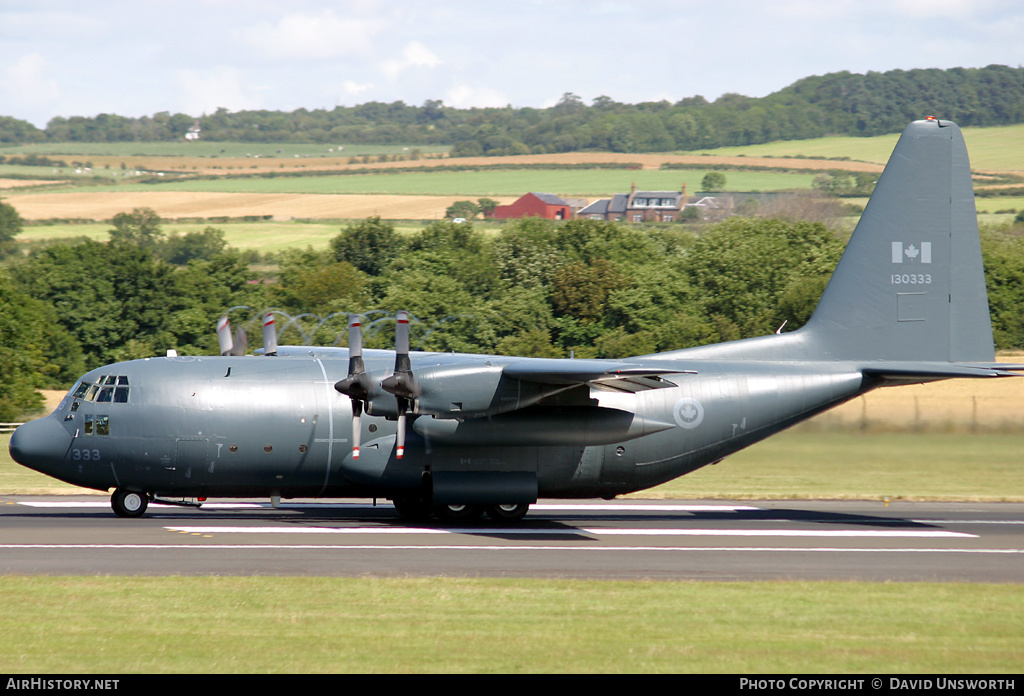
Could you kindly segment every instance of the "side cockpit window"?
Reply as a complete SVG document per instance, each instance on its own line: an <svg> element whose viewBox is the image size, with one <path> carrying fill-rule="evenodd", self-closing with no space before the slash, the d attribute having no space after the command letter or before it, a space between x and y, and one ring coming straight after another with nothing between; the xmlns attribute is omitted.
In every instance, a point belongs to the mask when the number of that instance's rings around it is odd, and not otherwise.
<svg viewBox="0 0 1024 696"><path fill-rule="evenodd" d="M128 377L123 375L101 375L94 380L80 382L72 392L72 399L90 402L107 403L129 403L130 390Z"/></svg>
<svg viewBox="0 0 1024 696"><path fill-rule="evenodd" d="M110 416L90 413L89 404L94 403L108 404L113 403L128 404L130 400L130 389L128 376L122 375L101 375L93 380L83 380L69 394L71 403L68 412L64 417L65 422L76 421L77 417L82 417L80 434L87 435L110 436ZM61 410L69 399L65 398L61 405ZM81 408L83 412L81 416L75 416Z"/></svg>

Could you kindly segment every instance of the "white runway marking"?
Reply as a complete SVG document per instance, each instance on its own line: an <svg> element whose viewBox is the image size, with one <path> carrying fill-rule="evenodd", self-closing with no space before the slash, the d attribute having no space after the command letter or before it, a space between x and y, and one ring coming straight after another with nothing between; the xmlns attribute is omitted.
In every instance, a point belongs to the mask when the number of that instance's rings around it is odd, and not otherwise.
<svg viewBox="0 0 1024 696"><path fill-rule="evenodd" d="M763 509L755 506L710 504L706 505L682 505L668 504L664 505L641 503L616 505L606 504L587 505L583 504L537 504L530 507L531 511L604 512L736 512L758 511ZM371 509L394 508L389 502L375 506L369 503L282 503L278 508L283 510L324 509ZM56 508L71 509L110 508L109 502L103 501L20 501L16 504L37 508ZM202 503L200 510L220 509L272 509L271 503L247 502L233 503ZM168 505L154 502L149 507L167 510L193 506Z"/></svg>
<svg viewBox="0 0 1024 696"><path fill-rule="evenodd" d="M599 547L524 545L511 546L493 545L287 545L261 544L246 545L234 544L198 544L0 544L0 549L87 550L151 550L155 551L178 550L200 551L249 550L264 550L287 551L291 550L346 551L370 550L393 551L425 550L464 551L495 551L620 552L626 551L691 552L711 552L826 553L920 553L1022 555L1024 549L958 548L863 548L821 547L796 548L792 547L677 547L603 546Z"/></svg>
<svg viewBox="0 0 1024 696"><path fill-rule="evenodd" d="M407 527L289 527L273 526L257 527L221 526L167 526L166 530L194 534L292 534L389 535L482 534L534 536L672 536L779 537L849 538L853 537L872 538L977 538L976 535L942 530L816 530L794 529L769 530L761 529L686 529L562 528L553 529L539 528L429 528Z"/></svg>

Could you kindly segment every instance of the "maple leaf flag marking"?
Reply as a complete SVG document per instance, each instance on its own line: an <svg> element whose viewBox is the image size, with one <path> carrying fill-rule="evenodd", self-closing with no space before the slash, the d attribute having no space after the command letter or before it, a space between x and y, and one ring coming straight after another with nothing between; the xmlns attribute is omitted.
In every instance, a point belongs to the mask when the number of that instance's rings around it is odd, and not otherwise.
<svg viewBox="0 0 1024 696"><path fill-rule="evenodd" d="M892 263L904 263L919 262L923 264L932 264L932 242L921 242L919 247L912 243L910 243L905 246L903 242L891 242L891 259Z"/></svg>
<svg viewBox="0 0 1024 696"><path fill-rule="evenodd" d="M674 406L673 411L674 419L679 426L686 429L693 429L700 425L704 417L704 410L702 404L696 399L689 397L680 399Z"/></svg>

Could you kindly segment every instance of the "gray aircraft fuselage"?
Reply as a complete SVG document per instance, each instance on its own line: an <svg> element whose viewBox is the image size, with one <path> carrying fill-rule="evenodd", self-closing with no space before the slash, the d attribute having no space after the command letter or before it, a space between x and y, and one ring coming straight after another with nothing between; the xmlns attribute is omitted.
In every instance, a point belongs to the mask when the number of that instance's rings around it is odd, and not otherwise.
<svg viewBox="0 0 1024 696"><path fill-rule="evenodd" d="M519 472L536 475L536 495L548 497L607 497L655 486L717 460L798 421L851 398L869 388L859 370L841 364L701 363L700 374L668 375L659 387L634 392L587 386L559 387L534 405L481 419L442 419L423 414L415 419L404 459L394 459L395 422L384 416L363 416L361 457L353 459L351 402L333 388L346 374L347 356L307 356L179 357L138 360L94 370L83 377L85 385L115 377L128 384L126 402L98 401L70 396L38 426L48 446L18 459L60 480L94 489L127 488L170 497L265 496L395 496L421 485L423 473ZM487 363L496 366L525 359L474 355L413 353L413 372L447 364ZM367 373L389 374L390 357L367 357Z"/></svg>
<svg viewBox="0 0 1024 696"><path fill-rule="evenodd" d="M497 356L408 352L408 319L399 312L396 351L370 351L299 347L282 349L274 356L150 358L112 365L87 373L53 414L17 428L9 444L15 461L75 485L114 491L113 509L126 517L141 514L148 499L258 496L385 497L413 513L426 507L454 515L482 505L493 519L516 519L539 497L608 497L652 487L722 458L795 423L877 387L963 377L985 378L1015 376L1024 366L995 364L969 160L961 132L954 123L929 118L907 126L811 319L797 331L616 361L531 359ZM362 345L355 317L349 345Z"/></svg>

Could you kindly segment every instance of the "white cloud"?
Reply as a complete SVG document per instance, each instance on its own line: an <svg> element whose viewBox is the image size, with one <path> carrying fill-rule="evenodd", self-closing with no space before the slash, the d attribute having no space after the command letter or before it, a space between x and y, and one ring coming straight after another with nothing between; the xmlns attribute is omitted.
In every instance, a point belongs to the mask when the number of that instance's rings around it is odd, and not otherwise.
<svg viewBox="0 0 1024 696"><path fill-rule="evenodd" d="M420 67L435 68L442 63L439 57L418 41L411 41L403 50L401 58L395 58L387 60L380 65L380 69L389 80L394 81L400 73L409 68Z"/></svg>
<svg viewBox="0 0 1024 696"><path fill-rule="evenodd" d="M923 19L928 18L963 19L976 15L980 11L987 9L986 5L992 4L977 0L894 0L892 7L896 12L910 17Z"/></svg>
<svg viewBox="0 0 1024 696"><path fill-rule="evenodd" d="M345 80L342 85L345 95L352 96L357 96L374 88L374 85L369 83L357 83L351 80Z"/></svg>
<svg viewBox="0 0 1024 696"><path fill-rule="evenodd" d="M273 59L325 59L362 54L372 49L374 37L386 26L380 20L351 17L339 17L330 9L317 14L293 14L284 16L272 24L266 22L237 31L240 38L263 55Z"/></svg>
<svg viewBox="0 0 1024 696"><path fill-rule="evenodd" d="M5 72L2 85L6 93L5 98L22 106L37 106L52 103L60 97L60 90L56 81L46 76L49 65L47 60L36 52L21 57L9 68Z"/></svg>
<svg viewBox="0 0 1024 696"><path fill-rule="evenodd" d="M210 70L182 70L177 72L176 81L181 101L180 111L192 114L210 113L222 107L232 111L262 108L261 101L247 95L240 72L233 68L221 66Z"/></svg>
<svg viewBox="0 0 1024 696"><path fill-rule="evenodd" d="M446 93L443 100L444 104L457 108L484 107L504 107L511 102L503 92L489 88L475 88L462 84L449 89Z"/></svg>

